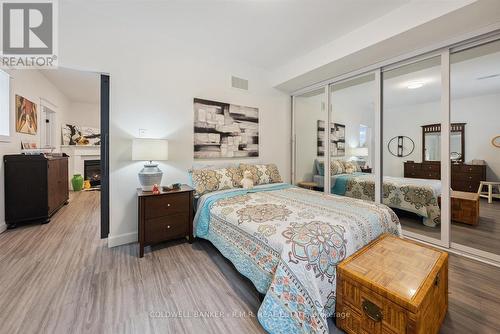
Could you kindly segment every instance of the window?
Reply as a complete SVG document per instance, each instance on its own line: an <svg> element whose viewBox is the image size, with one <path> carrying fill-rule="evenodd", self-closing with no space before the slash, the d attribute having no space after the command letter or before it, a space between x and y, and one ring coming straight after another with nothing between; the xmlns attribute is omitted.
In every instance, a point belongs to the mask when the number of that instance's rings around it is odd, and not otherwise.
<svg viewBox="0 0 500 334"><path fill-rule="evenodd" d="M0 70L0 141L8 141L10 138L10 76L5 72Z"/></svg>
<svg viewBox="0 0 500 334"><path fill-rule="evenodd" d="M368 126L360 124L359 135L359 147L366 147L367 145L367 136Z"/></svg>

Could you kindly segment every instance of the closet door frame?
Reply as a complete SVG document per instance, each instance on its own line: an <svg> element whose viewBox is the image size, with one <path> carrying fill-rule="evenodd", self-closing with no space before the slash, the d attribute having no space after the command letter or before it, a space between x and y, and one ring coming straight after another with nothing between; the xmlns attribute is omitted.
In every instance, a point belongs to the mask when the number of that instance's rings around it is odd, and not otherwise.
<svg viewBox="0 0 500 334"><path fill-rule="evenodd" d="M330 134L331 122L333 118L331 114L332 103L330 93L330 86L371 73L375 73L375 106L374 110L375 116L374 134L375 138L375 197L376 202L380 203L382 198L383 154L383 72L440 55L441 63L441 99L440 104L441 134L441 148L442 156L449 156L450 148L450 121L451 117L450 78L450 54L492 42L500 39L500 23L465 35L456 37L447 41L415 51L356 70L309 86L292 93L292 179L294 181L296 161L295 125L293 120L295 113L295 97L311 91L323 88L325 95L324 100L327 106L328 138ZM442 184L441 201L441 237L437 239L406 231L404 235L409 238L433 245L446 250L487 263L500 266L500 255L487 252L451 241L451 209L450 204L451 162L447 159L441 159L441 180ZM325 182L324 193L330 193L330 178L325 176ZM324 146L329 157L330 151L330 142L329 137ZM330 171L330 159L325 159L325 170Z"/></svg>
<svg viewBox="0 0 500 334"><path fill-rule="evenodd" d="M380 164L378 169L382 171L382 175L376 180L379 186L378 195L382 198L381 188L383 176L383 144L382 140L384 130L383 125L384 123L383 96L384 89L383 84L383 73L390 71L433 58L440 58L441 89L440 110L441 136L441 157L449 157L450 104L450 95L449 48L442 49L386 66L381 68L380 85L381 89L380 93L381 97L379 106L381 114L379 121L380 132L377 137L381 138L378 155ZM440 165L441 173L441 214L440 235L439 239L433 238L403 229L403 235L407 237L445 248L450 248L450 219L451 215L450 198L451 175L450 170L450 163L449 159L441 159Z"/></svg>
<svg viewBox="0 0 500 334"><path fill-rule="evenodd" d="M297 98L307 93L323 89L323 103L325 107L323 111L328 114L323 118L325 122L329 122L329 109L325 106L329 106L328 85L321 87L316 87L313 89L305 90L299 94L293 95L291 97L291 114L292 112L291 123L292 128L291 135L291 165L292 167L290 177L291 183L293 184L297 182L296 177L296 169L297 149L296 126L296 111L297 113L296 102ZM324 190L329 189L330 185L330 180L325 177ZM329 171L330 169L330 164L329 159L325 159L324 168ZM329 144L329 140L325 140L325 154L329 151L330 147ZM330 131L330 126L328 125L324 132Z"/></svg>
<svg viewBox="0 0 500 334"><path fill-rule="evenodd" d="M479 260L496 266L500 266L500 255L489 252L451 241L451 231L450 229L449 248L464 256ZM449 60L451 55L457 53L493 42L500 42L500 31L499 33L490 35L484 38L479 38L472 41L468 41L449 48L448 49ZM449 62L449 74L451 77L451 65ZM448 121L451 123L451 107ZM449 85L449 93L451 94L451 79ZM450 104L451 102L451 97L450 98Z"/></svg>

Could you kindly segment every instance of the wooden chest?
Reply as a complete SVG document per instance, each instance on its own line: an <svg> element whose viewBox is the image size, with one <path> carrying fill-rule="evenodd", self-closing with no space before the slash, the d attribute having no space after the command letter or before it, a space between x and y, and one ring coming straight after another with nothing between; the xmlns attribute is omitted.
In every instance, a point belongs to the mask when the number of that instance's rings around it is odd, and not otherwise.
<svg viewBox="0 0 500 334"><path fill-rule="evenodd" d="M452 221L460 222L471 225L477 225L479 222L479 215L480 207L479 194L470 192L466 192L456 191L453 190L451 193L451 217ZM439 205L441 205L441 197L438 197Z"/></svg>
<svg viewBox="0 0 500 334"><path fill-rule="evenodd" d="M348 333L376 334L381 333L388 334L411 333L427 334L438 333L448 307L448 254L433 248L385 234L341 263L338 267L337 288L337 314L345 313L345 317L339 317L337 321L338 326Z"/></svg>

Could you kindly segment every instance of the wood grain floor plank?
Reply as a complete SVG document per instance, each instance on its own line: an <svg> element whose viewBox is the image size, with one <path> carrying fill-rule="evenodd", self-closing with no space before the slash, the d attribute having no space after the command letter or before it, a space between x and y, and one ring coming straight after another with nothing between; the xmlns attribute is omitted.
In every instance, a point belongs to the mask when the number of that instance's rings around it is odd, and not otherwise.
<svg viewBox="0 0 500 334"><path fill-rule="evenodd" d="M239 274L231 263L226 259L207 241L199 240L191 245L185 242L173 242L154 247L154 252L147 251L144 258L138 258L138 245L129 245L108 249L105 240L99 239L99 193L93 192L72 193L70 204L59 211L49 224L27 226L0 234L0 333L139 333L143 334L172 333L265 333L255 316L260 304L257 293L250 281ZM451 254L450 261L450 308L441 333L500 333L500 321L496 311L500 308L500 269ZM195 312L203 312L206 316L195 316ZM333 326L330 333L339 332Z"/></svg>
<svg viewBox="0 0 500 334"><path fill-rule="evenodd" d="M451 227L451 233L450 237L452 242L471 247L495 254L500 255L500 201L496 200L489 204L486 199L480 198L480 212L479 223L474 226L457 222L452 222ZM426 226L422 224L421 218L403 213L401 214L398 212L403 229L412 232L436 239L440 239L440 229Z"/></svg>

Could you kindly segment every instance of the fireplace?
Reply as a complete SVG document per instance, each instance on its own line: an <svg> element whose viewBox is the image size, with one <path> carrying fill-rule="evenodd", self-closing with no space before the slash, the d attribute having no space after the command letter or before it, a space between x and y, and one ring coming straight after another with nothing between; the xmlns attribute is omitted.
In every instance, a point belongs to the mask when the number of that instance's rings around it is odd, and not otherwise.
<svg viewBox="0 0 500 334"><path fill-rule="evenodd" d="M100 188L101 182L101 171L100 160L85 160L84 163L84 179L86 180L90 180L91 189L92 188Z"/></svg>

